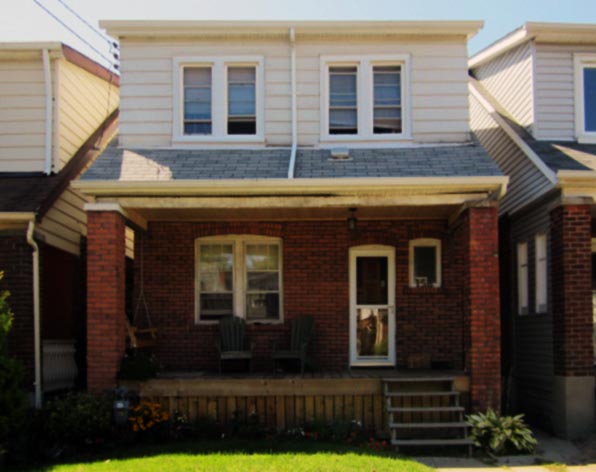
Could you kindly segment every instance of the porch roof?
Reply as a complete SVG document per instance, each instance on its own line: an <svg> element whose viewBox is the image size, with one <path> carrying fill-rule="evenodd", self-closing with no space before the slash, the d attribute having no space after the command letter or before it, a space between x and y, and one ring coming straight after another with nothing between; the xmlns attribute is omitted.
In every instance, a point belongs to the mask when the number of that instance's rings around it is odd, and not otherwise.
<svg viewBox="0 0 596 472"><path fill-rule="evenodd" d="M80 179L84 181L143 182L191 180L283 179L287 177L290 155L290 149L228 149L224 150L162 149L123 149L111 144ZM484 149L475 142L461 145L424 146L384 149L349 149L349 159L331 159L331 149L299 149L296 156L295 179L371 178L404 177L490 177L503 175Z"/></svg>

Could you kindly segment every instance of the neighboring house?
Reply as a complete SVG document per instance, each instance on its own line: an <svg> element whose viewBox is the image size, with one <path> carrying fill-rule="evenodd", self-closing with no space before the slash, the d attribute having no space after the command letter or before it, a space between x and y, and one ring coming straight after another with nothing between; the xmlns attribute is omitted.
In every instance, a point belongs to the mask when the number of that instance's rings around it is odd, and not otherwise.
<svg viewBox="0 0 596 472"><path fill-rule="evenodd" d="M72 186L94 201L86 206L88 221L88 388L94 392L113 387L125 346L125 226L135 229L135 283L142 286L152 324L158 329L156 356L165 369L176 372L216 370L218 319L232 314L243 318L255 346L254 370L271 371L272 342L286 339L290 320L302 315L313 315L316 333L311 356L320 373L372 368L399 368L416 365L442 373L456 372L467 380L473 410L500 405L501 389L497 225L497 206L508 182L481 146L471 141L468 102L467 41L481 26L480 22L284 22L108 21L101 25L120 40L122 77L119 137ZM182 375L173 396L202 395L232 395L235 388L246 406L250 380L228 383L225 391L200 379L185 389ZM346 388L337 374L326 391L331 405L345 394L352 399L330 415L361 411L352 400L361 389L352 379ZM272 395L274 380L267 380L254 395ZM307 393L295 386L287 401ZM375 379L374 396L382 392L380 379ZM144 306L138 323L147 323Z"/></svg>
<svg viewBox="0 0 596 472"><path fill-rule="evenodd" d="M511 180L508 192L500 206L503 337L503 374L509 378L509 401L514 409L526 413L531 420L569 438L589 434L594 428L593 315L593 291L596 287L595 268L596 234L594 198L596 191L596 25L527 23L474 56L470 61L471 118L472 128L477 138Z"/></svg>
<svg viewBox="0 0 596 472"><path fill-rule="evenodd" d="M81 173L114 134L119 96L119 78L77 51L60 43L0 43L0 271L5 271L1 288L11 291L9 302L15 315L14 324L9 340L9 351L24 363L26 387L36 392L36 404L40 402L42 392L71 387L76 375L75 352L79 351L79 369L84 367L84 336L85 302L84 298L85 264L83 239L86 233L86 215L82 207L88 200L79 192L69 188L70 181Z"/></svg>

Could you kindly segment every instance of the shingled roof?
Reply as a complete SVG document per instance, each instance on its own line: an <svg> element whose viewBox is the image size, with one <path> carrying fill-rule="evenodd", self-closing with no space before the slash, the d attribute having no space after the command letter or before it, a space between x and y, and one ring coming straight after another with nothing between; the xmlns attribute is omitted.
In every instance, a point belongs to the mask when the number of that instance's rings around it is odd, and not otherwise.
<svg viewBox="0 0 596 472"><path fill-rule="evenodd" d="M110 145L83 176L81 180L136 181L209 180L228 179L282 179L287 177L290 155L289 149L270 149L256 150L234 149L221 150L147 149L123 149ZM296 159L295 178L359 178L382 177L429 177L502 176L501 172L483 148L474 142L466 145L445 145L441 146L379 149L350 149L348 160L331 159L331 151L320 149L298 149Z"/></svg>

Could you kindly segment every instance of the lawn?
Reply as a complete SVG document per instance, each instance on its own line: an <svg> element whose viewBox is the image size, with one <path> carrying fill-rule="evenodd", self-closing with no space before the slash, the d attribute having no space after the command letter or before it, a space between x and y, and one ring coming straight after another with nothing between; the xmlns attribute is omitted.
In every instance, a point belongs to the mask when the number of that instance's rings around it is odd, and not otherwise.
<svg viewBox="0 0 596 472"><path fill-rule="evenodd" d="M260 444L255 441L197 442L173 446L144 446L108 455L74 463L47 466L41 469L48 472L78 472L141 471L145 472L188 471L240 471L277 472L290 471L294 472L313 471L355 471L430 472L432 469L391 452L379 452L333 444L319 443L274 443L263 440Z"/></svg>

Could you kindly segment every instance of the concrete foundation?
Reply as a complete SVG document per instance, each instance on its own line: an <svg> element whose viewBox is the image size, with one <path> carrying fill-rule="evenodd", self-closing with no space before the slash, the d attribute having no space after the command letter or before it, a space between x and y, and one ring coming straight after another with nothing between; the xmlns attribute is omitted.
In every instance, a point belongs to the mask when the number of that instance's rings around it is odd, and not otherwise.
<svg viewBox="0 0 596 472"><path fill-rule="evenodd" d="M593 376L570 377L564 376L554 376L553 401L553 423L554 431L557 436L569 439L573 439L584 438L590 435L594 430L595 423L594 418L595 413L594 408L594 394L595 382Z"/></svg>

